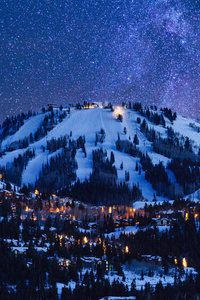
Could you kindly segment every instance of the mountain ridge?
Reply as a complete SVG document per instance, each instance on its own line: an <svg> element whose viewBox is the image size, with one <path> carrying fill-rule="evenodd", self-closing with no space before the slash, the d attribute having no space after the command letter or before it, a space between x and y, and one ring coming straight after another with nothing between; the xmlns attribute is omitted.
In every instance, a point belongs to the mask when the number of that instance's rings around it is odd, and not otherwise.
<svg viewBox="0 0 200 300"><path fill-rule="evenodd" d="M49 176L52 178L53 182L58 181L68 184L70 182L89 180L94 170L94 152L101 148L106 151L106 155L103 159L103 164L98 171L98 175L102 176L103 172L101 168L105 169L105 165L112 153L114 156L114 161L111 165L116 168L117 176L115 179L119 183L126 183L129 187L137 184L142 191L143 198L151 201L156 198L158 200L167 200L171 199L164 186L166 184L172 189L180 190L180 192L174 193L174 196L185 196L199 190L199 174L197 169L199 169L199 123L191 119L182 117L178 115L175 120L171 121L165 116L163 111L158 111L156 107L136 109L123 103L123 106L117 106L107 109L96 107L81 110L73 109L66 113L61 110L46 111L30 117L14 134L9 136L2 140L1 145L1 154L0 163L1 171L7 179L7 172L14 167L17 173L10 175L13 183L38 188L34 184L40 182L42 177L41 173L47 168L51 169L50 163L55 165L54 169ZM189 181L184 189L179 187L181 180L174 173L173 164L170 170L168 167L174 158L166 157L172 155L172 150L182 152L183 160L191 156L196 160L190 164L188 168L193 168L196 173L194 182ZM64 170L58 172L56 176L56 160L62 158L68 161L67 166L71 166L70 175ZM175 140L179 139L179 145L175 144L171 147L167 144L165 148L170 150L164 155L158 152L163 148L162 143L169 140L170 127L174 135L170 140ZM35 136L30 142L30 133L33 136L44 122L45 117L48 121L45 128L46 132L42 137L35 141ZM19 137L28 141L24 148L18 149L9 149L10 146L17 142ZM154 172L161 172L165 178L161 188L158 187L157 179L154 180L150 177L155 176ZM147 171L142 163L142 156L146 155L151 164ZM155 126L155 118L161 119L165 126L159 124ZM113 175L108 175L110 167L107 162L106 176L114 179ZM116 141L120 141L120 147L126 147L122 149L117 149ZM185 148L186 141L189 141L190 150ZM16 181L14 175L21 176L21 180ZM140 131L145 120L145 131ZM138 139L138 144L133 142L136 135ZM152 170L161 164L159 171ZM155 153L155 144L160 150ZM183 162L180 162L180 168L184 168ZM157 142L152 141L152 133ZM119 116L122 116L122 122L119 121ZM20 162L26 160L26 164ZM57 190L64 188L60 186ZM52 153L49 150L50 144ZM71 175L73 179L69 179ZM57 182L55 186L59 186Z"/></svg>

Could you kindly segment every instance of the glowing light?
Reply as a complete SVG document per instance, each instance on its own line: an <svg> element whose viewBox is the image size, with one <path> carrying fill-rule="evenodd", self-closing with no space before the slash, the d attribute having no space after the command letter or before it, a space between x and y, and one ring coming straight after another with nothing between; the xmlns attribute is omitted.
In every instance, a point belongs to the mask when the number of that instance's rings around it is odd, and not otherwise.
<svg viewBox="0 0 200 300"><path fill-rule="evenodd" d="M36 189L34 193L36 194L34 195L39 195L39 190Z"/></svg>
<svg viewBox="0 0 200 300"><path fill-rule="evenodd" d="M28 212L29 210L28 206L27 205L25 211Z"/></svg>
<svg viewBox="0 0 200 300"><path fill-rule="evenodd" d="M109 207L109 214L113 213L112 212L112 207Z"/></svg>
<svg viewBox="0 0 200 300"><path fill-rule="evenodd" d="M56 212L58 213L59 212L59 208L56 208Z"/></svg>
<svg viewBox="0 0 200 300"><path fill-rule="evenodd" d="M185 216L185 221L189 220L188 219L188 213L186 213Z"/></svg>
<svg viewBox="0 0 200 300"><path fill-rule="evenodd" d="M178 262L176 258L174 260L175 265L176 264L178 263Z"/></svg>
<svg viewBox="0 0 200 300"><path fill-rule="evenodd" d="M37 221L37 216L33 216L31 219L31 220L36 221Z"/></svg>
<svg viewBox="0 0 200 300"><path fill-rule="evenodd" d="M185 256L182 261L182 266L186 268L187 266L187 262Z"/></svg>
<svg viewBox="0 0 200 300"><path fill-rule="evenodd" d="M0 179L2 179L2 174L0 174Z"/></svg>
<svg viewBox="0 0 200 300"><path fill-rule="evenodd" d="M103 246L104 254L106 254L106 246L104 241Z"/></svg>
<svg viewBox="0 0 200 300"><path fill-rule="evenodd" d="M129 247L127 245L125 248L125 253L129 253Z"/></svg>
<svg viewBox="0 0 200 300"><path fill-rule="evenodd" d="M104 207L102 207L102 212L104 212Z"/></svg>
<svg viewBox="0 0 200 300"><path fill-rule="evenodd" d="M83 240L85 244L88 243L88 240L86 236L83 238Z"/></svg>
<svg viewBox="0 0 200 300"><path fill-rule="evenodd" d="M119 106L117 106L114 111L114 116L117 120L119 116L119 115L123 116L123 109Z"/></svg>
<svg viewBox="0 0 200 300"><path fill-rule="evenodd" d="M196 218L198 218L198 214L197 213L193 216Z"/></svg>

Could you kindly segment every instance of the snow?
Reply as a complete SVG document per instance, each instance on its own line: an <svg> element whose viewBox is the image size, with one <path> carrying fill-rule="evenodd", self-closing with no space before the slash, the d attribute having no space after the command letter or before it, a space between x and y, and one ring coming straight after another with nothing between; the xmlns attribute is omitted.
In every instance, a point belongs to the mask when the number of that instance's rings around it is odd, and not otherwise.
<svg viewBox="0 0 200 300"><path fill-rule="evenodd" d="M161 277L158 273L151 277L145 274L143 280L141 277L141 272L140 274L136 273L131 270L126 270L125 268L124 273L126 280L125 278L125 282L128 286L130 290L130 288L133 280L135 277L136 283L136 289L140 290L141 288L145 286L145 284L149 282L151 286L154 286L161 281L163 285L172 284L174 283L174 279L173 276L169 275L166 275Z"/></svg>
<svg viewBox="0 0 200 300"><path fill-rule="evenodd" d="M11 250L14 251L16 250L20 252L26 252L28 249L28 247L21 247L23 246L19 247L15 246L17 247L11 247Z"/></svg>
<svg viewBox="0 0 200 300"><path fill-rule="evenodd" d="M139 141L138 149L144 153L148 152L153 164L157 164L161 161L165 167L170 160L164 156L153 152L152 145L140 131L137 121L137 117L143 118L139 114L132 110L126 110L120 107L115 107L115 111L111 112L110 110L99 108L80 110L71 110L70 115L65 118L62 122L57 125L42 139L32 144L26 149L21 149L6 153L0 160L0 165L5 167L8 162L13 162L14 158L23 153L28 149L34 149L36 157L29 161L22 175L22 184L33 184L38 177L44 163L52 156L56 155L59 152L49 155L48 151L43 152L43 148L48 140L55 139L65 135L69 135L72 131L72 139L76 139L80 136L85 136L86 143L85 146L87 155L86 158L81 148L77 151L76 158L78 165L77 178L83 181L87 178L87 180L92 172L93 163L92 160L92 151L101 147L106 150L109 158L112 150L115 157L115 165L117 169L118 177L118 181L125 181L125 171L129 171L130 177L128 184L138 184L142 191L144 199L151 201L157 193L152 187L150 183L145 180L145 174L142 170L140 175L135 169L136 161L139 165L139 158L132 157L126 153L122 153L116 150L115 141L116 143L119 134L121 140L129 140L133 141L134 135L137 133ZM39 114L25 121L25 124L20 128L18 132L4 140L2 144L3 147L14 141L24 138L35 132L45 117L45 114ZM176 121L172 125L166 118L166 126L170 126L182 135L188 135L194 142L195 147L199 146L200 140L199 138L200 134L189 126L190 123L194 123L200 127L200 124L190 119L178 116ZM155 129L162 137L166 137L166 128L160 126L156 126L146 119L148 125ZM96 133L100 133L102 127L105 131L105 142L99 143L95 147L95 139ZM167 171L169 179L172 183L176 184L176 179L174 175L171 171ZM119 122L116 118L116 111L120 112L123 116L123 123ZM168 200L167 198L155 196L159 202ZM145 202L140 202L139 206L144 206ZM123 161L123 170L120 169L120 166ZM127 130L127 134L124 133L124 126Z"/></svg>
<svg viewBox="0 0 200 300"><path fill-rule="evenodd" d="M156 228L160 231L158 232L162 232L169 231L170 230L170 226L166 225L167 226L163 226L159 225L161 226L156 225ZM150 226L152 227L148 227L154 229L154 226Z"/></svg>
<svg viewBox="0 0 200 300"><path fill-rule="evenodd" d="M77 283L71 280L67 285L63 283L57 282L56 285L58 294L58 298L61 299L62 289L63 288L71 288L72 292L74 290Z"/></svg>
<svg viewBox="0 0 200 300"><path fill-rule="evenodd" d="M153 152L152 149L152 143L148 141L146 137L140 132L140 126L136 121L139 116L141 120L145 119L148 126L148 127L153 129L158 133L164 138L166 137L166 128L160 125L157 126L150 122L147 118L140 116L137 112L133 111L125 110L124 113L124 122L123 120L124 125L127 129L127 135L126 133L127 139L130 135L131 141L133 141L134 135L137 134L139 141L139 143L138 148L139 148L141 152L146 153L148 150L148 154L152 160L153 165L154 164L159 164L157 163L162 162L165 167L170 160L169 159L162 155Z"/></svg>
<svg viewBox="0 0 200 300"><path fill-rule="evenodd" d="M48 249L44 247L36 247L35 245L34 249L38 252L47 252Z"/></svg>
<svg viewBox="0 0 200 300"><path fill-rule="evenodd" d="M15 141L23 140L24 138L29 137L31 133L34 134L42 123L46 114L39 114L37 115L32 117L27 120L25 120L24 125L22 125L16 133L12 135L7 137L2 143L1 145L2 149L6 147L8 145Z"/></svg>
<svg viewBox="0 0 200 300"><path fill-rule="evenodd" d="M79 227L78 226L78 231L80 231L82 233L90 233L88 234L92 233L92 230L90 229L86 229Z"/></svg>
<svg viewBox="0 0 200 300"><path fill-rule="evenodd" d="M14 160L14 158L18 157L19 154L23 155L23 153L28 149L17 149L19 150L15 150L11 152L6 152L6 155L2 156L0 159L0 164L3 168L4 167L8 164L13 162Z"/></svg>
<svg viewBox="0 0 200 300"><path fill-rule="evenodd" d="M61 283L57 282L56 285L57 290L58 294L58 298L61 299L62 289L68 287L63 283Z"/></svg>
<svg viewBox="0 0 200 300"><path fill-rule="evenodd" d="M184 199L187 199L185 200L189 199L195 202L199 202L200 200L200 189L198 189L198 190L191 194L184 197Z"/></svg>
<svg viewBox="0 0 200 300"><path fill-rule="evenodd" d="M143 197L151 201L156 191L153 190L151 184L146 181L143 170L140 176L135 170L136 161L138 161L138 158L131 157L130 155L117 151L115 145L118 133L119 133L121 139L127 139L127 136L123 133L124 124L115 119L114 115L111 111L98 108L94 109L84 110L75 110L71 111L70 116L66 118L47 134L47 136L31 145L35 149L36 157L31 160L28 164L22 175L22 184L34 183L42 168L42 164L46 163L47 157L50 158L47 151L43 152L42 147L46 145L47 140L54 138L58 138L68 133L68 136L72 130L72 138L76 139L80 136L85 136L86 142L85 146L86 148L87 156L86 158L81 148L77 152L76 159L78 164L77 177L81 180L86 180L92 172L92 151L100 147L107 150L108 158L112 150L115 157L115 165L117 169L119 181L125 181L125 170L129 172L130 176L130 183L132 182L139 185L143 190ZM95 139L96 133L101 131L99 130L103 128L106 134L104 144L98 143L97 147L95 147ZM25 150L18 150L15 152L6 154L3 159L5 166L7 162L12 160ZM121 162L123 162L123 170L120 169ZM163 200L163 196L157 199L159 200ZM132 133L135 134L134 128Z"/></svg>
<svg viewBox="0 0 200 300"><path fill-rule="evenodd" d="M137 201L133 203L133 208L137 210L138 209L143 209L145 207L145 203L147 206L151 204L151 205L158 204L156 205L161 205L164 203L162 202L168 201L170 204L173 204L174 200L170 200L169 202L167 198L166 200L162 201L155 201L151 202L143 201Z"/></svg>
<svg viewBox="0 0 200 300"><path fill-rule="evenodd" d="M148 202L146 201L137 201L133 203L133 208L137 210L139 209L143 209L144 208L146 203Z"/></svg>
<svg viewBox="0 0 200 300"><path fill-rule="evenodd" d="M134 266L128 265L123 266L123 270L125 278L125 280L124 281L122 276L119 276L114 273L116 272L109 271L109 274L104 278L108 278L111 283L115 280L118 280L124 284L128 286L129 290L131 289L131 283L135 280L137 290L141 290L142 286L144 288L145 284L148 283L154 288L160 281L164 287L168 284L174 285L174 278L175 272L176 272L174 268L169 269L168 275L164 275L164 271L162 267L157 267L159 266L153 267L155 266L151 263L144 264L140 262L137 263L138 266ZM181 279L183 281L185 280L185 276L190 272L194 274L197 272L192 268L184 268L185 273L184 274ZM153 271L154 275L152 276L148 276L149 268ZM141 274L142 270L144 274L143 279L141 278Z"/></svg>
<svg viewBox="0 0 200 300"><path fill-rule="evenodd" d="M121 296L117 297L119 296L110 296L106 297L107 300L133 300L137 298L134 296L124 296L126 297ZM105 297L102 298L98 300L105 300L105 298Z"/></svg>
<svg viewBox="0 0 200 300"><path fill-rule="evenodd" d="M116 228L114 232L110 232L109 234L104 234L106 238L112 239L110 238L114 237L116 239L118 239L121 234L134 234L140 229L136 226L127 226L124 228Z"/></svg>
<svg viewBox="0 0 200 300"><path fill-rule="evenodd" d="M83 153L82 149L78 149L76 156L77 164L78 162L78 170L76 171L77 177L78 178L84 181L84 180L89 178L89 177L92 172L92 167L93 163L92 159L92 155L91 154L89 158L85 158L85 154ZM87 151L88 153L88 148Z"/></svg>
<svg viewBox="0 0 200 300"><path fill-rule="evenodd" d="M51 227L50 226L49 231L55 231L58 230L54 227Z"/></svg>
<svg viewBox="0 0 200 300"><path fill-rule="evenodd" d="M169 158L157 153L153 152L149 152L148 154L154 165L159 164L161 162L165 168L166 166L167 168L168 163L171 162L171 158L170 160Z"/></svg>
<svg viewBox="0 0 200 300"><path fill-rule="evenodd" d="M77 139L80 135L85 136L86 142L85 146L87 154L86 158L81 148L77 152L76 158L78 165L77 176L80 180L84 180L89 177L92 172L92 168L93 164L92 159L92 151L100 147L107 150L108 158L112 150L115 157L115 164L118 174L119 181L125 181L125 170L129 172L130 176L130 180L129 183L139 184L143 191L144 198L151 201L156 193L152 188L151 184L146 181L143 170L140 176L135 170L136 161L140 162L138 158L131 157L130 155L117 151L115 145L118 133L119 133L121 139L128 139L127 135L125 135L123 131L125 124L119 122L111 111L99 108L84 110L72 110L69 117L66 118L47 134L47 136L29 146L27 149L20 149L8 153L0 159L0 165L5 166L8 162L13 162L14 158L23 153L28 149L34 148L35 150L36 157L30 160L22 175L22 184L33 184L38 177L43 165L51 157L47 151L43 152L42 147L46 145L47 140L54 138L58 138L66 134L70 135L70 131L72 131L72 138ZM45 115L40 115L31 118L29 124L28 122L22 126L20 134L22 138L29 134L31 129L32 133L37 130L38 120L42 121L41 117ZM97 147L95 147L95 137L102 127L104 129L106 134L104 144L98 143ZM136 131L132 127L132 140ZM27 124L30 125L29 130L25 130ZM121 162L123 162L123 170L120 169ZM158 197L158 200L163 200L163 197ZM150 144L147 140L145 145L149 144L150 148ZM34 118L38 119L34 122ZM51 155L55 155L58 153L54 153ZM156 157L155 155L154 161L156 161ZM16 139L16 135L13 139Z"/></svg>
<svg viewBox="0 0 200 300"><path fill-rule="evenodd" d="M17 248L18 240L12 239L5 239L3 240L10 244L10 243L14 243L12 244L15 245Z"/></svg>
<svg viewBox="0 0 200 300"><path fill-rule="evenodd" d="M50 153L47 151L43 152L42 149L35 158L30 161L26 169L23 171L22 176L22 185L24 184L28 185L30 182L30 184L34 184L34 183L39 176L39 174L42 170L42 165L46 164L50 159L60 153L61 153L62 150L60 149L50 155L47 155Z"/></svg>
<svg viewBox="0 0 200 300"><path fill-rule="evenodd" d="M194 149L196 148L198 153L198 151L200 144L200 133L199 133L193 129L193 128L189 126L190 123L194 123L197 127L200 127L200 123L197 122L192 119L183 117L178 115L176 121L175 119L173 126L171 127L175 130L174 131L179 133L184 136L188 136L194 143Z"/></svg>
<svg viewBox="0 0 200 300"><path fill-rule="evenodd" d="M142 286L144 289L144 287L146 283L150 283L151 286L155 287L158 282L159 284L160 280L164 286L168 284L174 284L174 278L172 274L170 275L163 275L160 271L160 275L159 273L155 273L153 277L152 275L151 277L145 274L144 275L142 280L141 275L142 269L138 270L133 270L135 269L129 270L127 268L123 268L124 276L125 276L125 280L123 280L122 276L119 276L117 275L113 272L109 272L109 275L105 276L111 283L115 280L121 282L126 285L127 285L130 291L133 280L135 280L137 290L141 290Z"/></svg>
<svg viewBox="0 0 200 300"><path fill-rule="evenodd" d="M116 271L108 271L108 275L105 275L105 279L108 279L111 284L114 280L121 282L125 285L127 285L128 289L131 290L131 285L134 279L135 281L137 291L142 289L140 288L144 288L146 283L148 283L154 288L160 281L164 287L168 284L174 285L174 274L178 275L176 268L170 268L167 275L164 274L164 270L161 265L154 264L153 262L147 262L143 261L141 262L134 260L132 265L132 261L127 264L122 266L124 274L124 278L118 275ZM66 286L66 284L57 282L56 287L57 285L58 295L59 299L61 299L62 289L63 287L69 288L73 291L77 283L71 280ZM193 269L195 268L191 268L187 267L189 268L184 268L184 273L180 280L184 281L187 274L191 273L196 274L198 273ZM86 272L90 272L92 270L89 268L83 268L79 274L79 278L81 273L83 278ZM109 296L109 299L123 299L123 297L118 297L120 298ZM151 268L153 273L150 277L148 273ZM143 279L141 276L143 270ZM78 283L81 284L81 282Z"/></svg>

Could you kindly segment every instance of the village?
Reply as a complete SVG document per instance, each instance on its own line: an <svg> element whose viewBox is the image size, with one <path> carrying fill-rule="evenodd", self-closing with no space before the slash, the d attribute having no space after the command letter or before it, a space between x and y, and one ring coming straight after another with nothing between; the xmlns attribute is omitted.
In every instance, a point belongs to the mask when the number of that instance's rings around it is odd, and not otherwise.
<svg viewBox="0 0 200 300"><path fill-rule="evenodd" d="M193 205L187 205L184 201L182 209L173 208L169 203L164 203L161 207L154 204L154 206L145 204L144 208L136 209L132 207L120 206L92 206L67 197L63 198L59 197L54 194L47 199L42 199L42 194L37 190L28 197L22 193L2 189L0 192L1 227L4 220L8 222L13 219L18 220L19 228L18 235L14 234L16 238L12 238L13 234L10 231L7 236L5 231L1 228L1 237L6 236L4 239L9 245L16 256L21 255L25 257L31 242L35 251L46 255L55 256L60 267L68 269L70 264L77 264L77 257L72 255L73 258L69 257L69 252L71 253L79 251L79 255L82 266L96 269L99 264L104 266L106 271L115 270L113 263L113 250L118 256L122 256L124 261L134 258L147 261L152 260L161 263L163 259L159 256L139 253L135 254L130 252L132 248L126 244L126 240L123 236L131 237L134 241L134 235L140 230L144 230L156 228L162 232L169 229L177 220L181 218L187 221L191 216L199 227L199 214L200 208L199 204ZM186 258L182 258L182 266L187 266ZM52 244L56 249L55 253L52 253ZM174 265L179 262L174 257ZM170 209L164 209L170 205ZM25 232L25 226L27 226L27 232ZM30 260L26 264L31 265Z"/></svg>

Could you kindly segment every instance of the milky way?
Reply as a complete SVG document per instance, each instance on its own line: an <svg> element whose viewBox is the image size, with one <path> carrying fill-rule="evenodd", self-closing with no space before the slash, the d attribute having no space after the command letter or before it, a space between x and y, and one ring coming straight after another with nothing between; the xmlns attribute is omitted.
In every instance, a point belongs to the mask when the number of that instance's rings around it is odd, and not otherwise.
<svg viewBox="0 0 200 300"><path fill-rule="evenodd" d="M87 101L111 101L115 103L123 101L139 101L143 103L156 104L160 106L168 106L184 114L200 117L200 6L199 1L176 0L172 1L164 0L123 0L95 1L91 0L49 1L26 0L20 1L13 0L7 1L1 0L1 33L0 37L1 61L0 78L1 82L0 99L0 120L10 115L31 109L36 110L48 103L66 104Z"/></svg>

